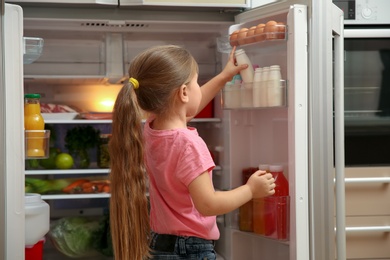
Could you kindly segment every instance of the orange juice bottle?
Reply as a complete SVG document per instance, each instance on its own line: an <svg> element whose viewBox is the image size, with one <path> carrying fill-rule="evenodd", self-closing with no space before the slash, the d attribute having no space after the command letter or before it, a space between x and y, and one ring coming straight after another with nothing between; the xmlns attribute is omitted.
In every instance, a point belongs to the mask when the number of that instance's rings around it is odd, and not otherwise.
<svg viewBox="0 0 390 260"><path fill-rule="evenodd" d="M44 120L41 114L40 105L40 94L25 94L24 105L24 126L26 131L26 156L29 158L45 157L44 140L44 127L45 125ZM39 129L41 131L35 131Z"/></svg>

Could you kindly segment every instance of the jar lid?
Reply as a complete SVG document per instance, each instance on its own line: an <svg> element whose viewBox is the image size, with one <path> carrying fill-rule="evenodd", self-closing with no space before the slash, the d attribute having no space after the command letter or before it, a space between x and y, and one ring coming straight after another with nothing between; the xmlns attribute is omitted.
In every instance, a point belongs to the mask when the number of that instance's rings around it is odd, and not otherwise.
<svg viewBox="0 0 390 260"><path fill-rule="evenodd" d="M283 166L281 165L270 165L269 168L270 172L282 172L283 170Z"/></svg>
<svg viewBox="0 0 390 260"><path fill-rule="evenodd" d="M37 99L41 98L41 95L36 93L32 93L28 94L24 94L26 95L23 97L28 98L33 98Z"/></svg>
<svg viewBox="0 0 390 260"><path fill-rule="evenodd" d="M41 199L41 195L40 194L32 193L26 193L25 196L25 204L27 204L38 203L42 201Z"/></svg>

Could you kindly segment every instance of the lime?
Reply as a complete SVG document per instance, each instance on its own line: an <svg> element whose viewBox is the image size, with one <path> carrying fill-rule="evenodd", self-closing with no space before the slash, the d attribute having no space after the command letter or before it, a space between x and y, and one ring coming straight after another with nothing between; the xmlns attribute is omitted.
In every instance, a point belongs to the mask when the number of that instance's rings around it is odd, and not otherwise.
<svg viewBox="0 0 390 260"><path fill-rule="evenodd" d="M55 162L56 168L61 169L68 169L72 168L74 163L73 159L71 155L67 153L59 153L55 158Z"/></svg>
<svg viewBox="0 0 390 260"><path fill-rule="evenodd" d="M40 160L39 161L40 166L41 166L46 169L54 169L56 168L56 164L55 160L57 155L60 153L60 149L59 148L51 147L49 153L49 158Z"/></svg>

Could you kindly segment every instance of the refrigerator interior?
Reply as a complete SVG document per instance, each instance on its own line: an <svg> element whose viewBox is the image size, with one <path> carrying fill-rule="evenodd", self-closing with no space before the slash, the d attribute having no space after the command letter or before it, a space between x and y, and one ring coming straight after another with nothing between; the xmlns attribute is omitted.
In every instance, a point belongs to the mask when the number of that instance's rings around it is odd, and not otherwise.
<svg viewBox="0 0 390 260"><path fill-rule="evenodd" d="M150 46L164 44L177 44L190 50L199 64L199 84L203 83L218 73L224 66L229 49L226 40L233 29L252 26L272 20L287 24L286 39L256 43L244 47L253 64L263 67L273 65L280 65L282 77L287 83L285 103L281 106L265 108L257 108L227 109L223 107L223 97L222 93L214 99L214 113L212 118L199 119L189 123L196 126L200 134L205 140L216 159L217 168L214 172L213 181L216 189L223 190L234 188L242 184L242 169L249 167L256 167L260 164L283 164L284 174L290 181L290 196L294 197L295 173L295 158L291 156L296 144L292 141L294 129L294 88L295 62L289 63L288 52L288 41L293 40L294 25L289 18L289 7L241 24L234 24L233 20L200 22L189 22L166 21L162 22L150 20L146 21L132 20L121 21L122 26L109 26L107 20L91 19L90 14L88 19L50 19L26 18L24 34L30 37L39 37L44 39L44 46L41 56L33 63L24 65L24 93L41 93L43 103L65 104L72 107L78 112L108 112L118 92L127 76L127 68L131 60L137 53ZM280 241L250 232L240 231L238 227L239 217L238 210L226 215L217 217L222 236L216 245L217 252L226 259L255 259L261 256L264 259L289 259L295 245L287 240ZM56 219L65 216L99 216L107 211L108 197L91 197L72 199L54 197L47 200L50 204L52 218ZM54 145L65 150L64 139L67 130L77 125L91 124L102 131L110 132L110 121L66 120L50 120L46 122L58 132ZM65 174L40 169L36 171L27 169L26 174L45 179L75 176L74 174ZM108 171L96 170L96 150L90 151L92 164L90 172L76 172L77 176L96 176L107 175ZM295 225L291 224L290 237L295 237ZM51 259L58 259L59 255L54 253ZM221 49L221 41L228 47Z"/></svg>

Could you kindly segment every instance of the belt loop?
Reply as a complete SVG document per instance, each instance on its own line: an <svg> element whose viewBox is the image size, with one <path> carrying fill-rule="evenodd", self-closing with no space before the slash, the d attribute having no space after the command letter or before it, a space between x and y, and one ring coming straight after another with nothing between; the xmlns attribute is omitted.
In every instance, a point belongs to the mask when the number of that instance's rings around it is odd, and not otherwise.
<svg viewBox="0 0 390 260"><path fill-rule="evenodd" d="M179 254L182 255L186 255L186 247L185 238L182 237L178 237L179 247Z"/></svg>

